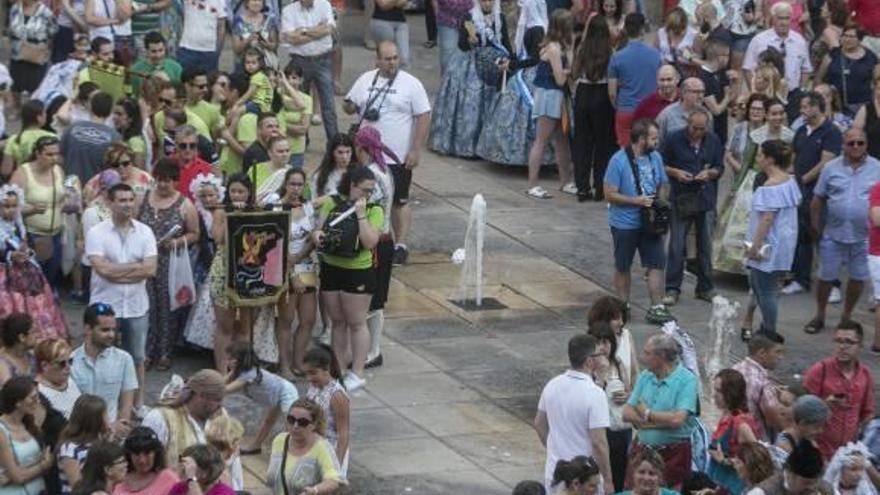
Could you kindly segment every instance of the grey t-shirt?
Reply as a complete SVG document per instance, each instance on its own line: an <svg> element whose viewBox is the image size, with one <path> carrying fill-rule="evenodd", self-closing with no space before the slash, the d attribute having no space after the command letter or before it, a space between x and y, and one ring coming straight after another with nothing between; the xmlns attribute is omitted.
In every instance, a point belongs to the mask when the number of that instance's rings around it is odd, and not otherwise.
<svg viewBox="0 0 880 495"><path fill-rule="evenodd" d="M81 182L85 183L104 168L104 154L109 145L115 141L121 141L121 136L116 130L104 124L98 124L88 121L81 121L73 124L65 131L61 139L61 151L66 175L77 175Z"/></svg>

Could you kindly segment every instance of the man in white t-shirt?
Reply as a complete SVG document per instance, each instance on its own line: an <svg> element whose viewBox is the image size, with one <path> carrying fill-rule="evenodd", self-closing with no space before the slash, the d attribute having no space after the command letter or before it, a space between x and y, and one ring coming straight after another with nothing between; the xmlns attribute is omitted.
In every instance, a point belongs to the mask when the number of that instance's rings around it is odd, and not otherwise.
<svg viewBox="0 0 880 495"><path fill-rule="evenodd" d="M109 207L112 217L99 223L86 232L85 253L92 268L90 304L103 303L111 306L114 310L121 337L122 348L132 356L136 367L139 388L135 402L135 413L142 413L145 376L144 362L146 338L149 325L149 300L146 289L146 280L155 276L157 265L157 246L155 237L150 227L132 218L135 198L134 192L129 185L120 182L108 190Z"/></svg>
<svg viewBox="0 0 880 495"><path fill-rule="evenodd" d="M406 244L411 222L411 213L408 203L412 172L419 162L420 152L425 143L429 126L431 106L422 82L410 74L399 69L398 49L392 40L377 44L377 69L366 72L358 78L346 97L343 108L347 114L358 114L358 124L376 127L380 131L384 142L396 155L396 162L391 165L395 182L394 205L392 212L392 222L395 239L394 265L405 264L408 253Z"/></svg>
<svg viewBox="0 0 880 495"><path fill-rule="evenodd" d="M282 9L280 58L285 61L289 52L291 61L302 69L302 88L309 88L314 84L318 94L327 142L338 133L337 120L334 99L334 87L332 54L333 48L333 35L337 29L332 7L328 0L299 0L288 5Z"/></svg>
<svg viewBox="0 0 880 495"><path fill-rule="evenodd" d="M598 364L597 358L604 356L596 350L597 340L589 335L581 334L574 337L568 342L568 352L571 369L550 380L541 393L534 425L542 442L546 446L545 485L548 493L552 493L551 486L556 463L561 460L570 460L577 456L593 456L599 467L603 478L604 494L614 493L609 457L606 429L610 426L609 407L605 392L593 382L592 375Z"/></svg>
<svg viewBox="0 0 880 495"><path fill-rule="evenodd" d="M188 0L184 2L183 25L178 47L176 51L177 60L184 70L199 68L210 74L218 71L218 63L226 30L225 21L227 15L226 4L225 0Z"/></svg>

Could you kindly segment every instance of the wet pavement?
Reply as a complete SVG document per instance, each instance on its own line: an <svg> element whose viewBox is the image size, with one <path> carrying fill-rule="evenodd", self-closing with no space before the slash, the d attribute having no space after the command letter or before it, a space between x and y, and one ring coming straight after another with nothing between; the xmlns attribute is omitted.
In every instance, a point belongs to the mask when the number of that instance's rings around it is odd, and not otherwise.
<svg viewBox="0 0 880 495"><path fill-rule="evenodd" d="M425 150L415 174L411 201L414 216L409 265L394 269L383 348L385 366L369 372L367 389L352 393L351 494L507 494L520 479L542 479L544 451L531 425L540 391L548 379L566 369L566 340L585 329L585 312L590 303L611 287L612 256L605 204L576 202L574 197L559 193L551 200L536 200L525 197L525 169L439 156ZM494 298L506 308L468 312L449 301L458 294L459 268L450 261L451 252L463 244L471 198L477 193L483 194L489 206L485 245L485 296ZM776 375L786 381L829 352L831 341L829 331L811 337L799 330L810 318L813 304L807 294L781 298L780 331L788 339L786 360ZM705 353L711 304L692 299L694 279L688 274L679 304L671 310L696 340L699 352ZM409 23L413 65L409 70L422 80L432 97L439 85L438 51L424 49L423 17L412 16ZM361 17L343 18L345 48L344 88L374 64L374 54L360 46ZM639 344L656 329L642 319L649 300L637 268L633 283L633 321L629 324ZM227 398L226 406L253 432L262 413L241 395ZM212 364L209 352L189 351L175 358L172 371L185 375ZM248 488L260 494L269 453L244 459ZM719 278L719 293L744 303L748 293L744 278ZM323 146L323 131L314 128L306 167L316 166ZM149 372L149 396L154 398L171 373ZM556 175L547 169L541 184L550 191L558 189ZM872 317L861 303L856 316L870 333ZM733 363L745 352L739 341L727 361ZM80 320L81 307L67 309L74 320ZM828 324L835 322L840 308L831 307ZM876 371L878 360L865 354L864 360ZM340 130L350 123L340 111Z"/></svg>

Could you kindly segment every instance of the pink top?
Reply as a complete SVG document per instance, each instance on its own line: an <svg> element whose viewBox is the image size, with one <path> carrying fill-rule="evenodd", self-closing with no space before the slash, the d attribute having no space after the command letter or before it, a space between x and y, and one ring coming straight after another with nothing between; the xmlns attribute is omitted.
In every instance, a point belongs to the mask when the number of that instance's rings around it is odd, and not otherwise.
<svg viewBox="0 0 880 495"><path fill-rule="evenodd" d="M880 227L876 227L869 220L868 242L869 240L868 253L874 256L880 256ZM869 207L874 208L880 206L880 183L873 186L869 194Z"/></svg>
<svg viewBox="0 0 880 495"><path fill-rule="evenodd" d="M204 495L235 495L235 491L231 487L221 482L216 484L204 493ZM189 490L186 481L181 481L172 487L172 488L168 493L168 495L186 495Z"/></svg>
<svg viewBox="0 0 880 495"><path fill-rule="evenodd" d="M172 469L166 469L161 471L151 484L138 491L134 491L128 488L126 481L116 486L112 495L139 495L166 494L179 480L178 476Z"/></svg>

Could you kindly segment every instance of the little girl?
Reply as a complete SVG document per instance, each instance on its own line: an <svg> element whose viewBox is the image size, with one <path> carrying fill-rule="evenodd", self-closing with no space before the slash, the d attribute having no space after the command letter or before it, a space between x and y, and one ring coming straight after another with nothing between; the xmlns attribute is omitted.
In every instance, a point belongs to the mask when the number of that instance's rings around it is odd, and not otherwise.
<svg viewBox="0 0 880 495"><path fill-rule="evenodd" d="M240 98L237 104L244 106L248 112L257 114L271 111L274 94L273 86L267 74L268 70L265 66L264 61L264 54L258 48L252 47L248 47L244 53L243 60L244 71L249 76L249 86L247 91Z"/></svg>
<svg viewBox="0 0 880 495"><path fill-rule="evenodd" d="M349 458L350 416L350 405L349 398L342 383L342 376L338 362L330 347L322 343L308 351L303 358L305 372L309 381L309 387L307 391L307 397L322 407L327 424L326 437L335 450L341 466L341 475L346 476Z"/></svg>
<svg viewBox="0 0 880 495"><path fill-rule="evenodd" d="M24 191L15 184L0 185L0 315L7 315L13 313L29 313L34 321L33 327L39 341L50 339L65 339L67 335L66 327L51 287L36 261L33 252L29 247L26 240L26 232L21 215L21 208L24 203Z"/></svg>
<svg viewBox="0 0 880 495"><path fill-rule="evenodd" d="M270 432L279 415L283 411L288 411L292 405L298 398L298 393L295 386L290 382L279 376L260 368L256 355L247 342L235 342L226 349L229 357L229 372L227 376L226 394L243 391L244 395L266 408L266 412L263 418L259 431L249 445L242 445L240 451L241 455L260 454L262 442Z"/></svg>

